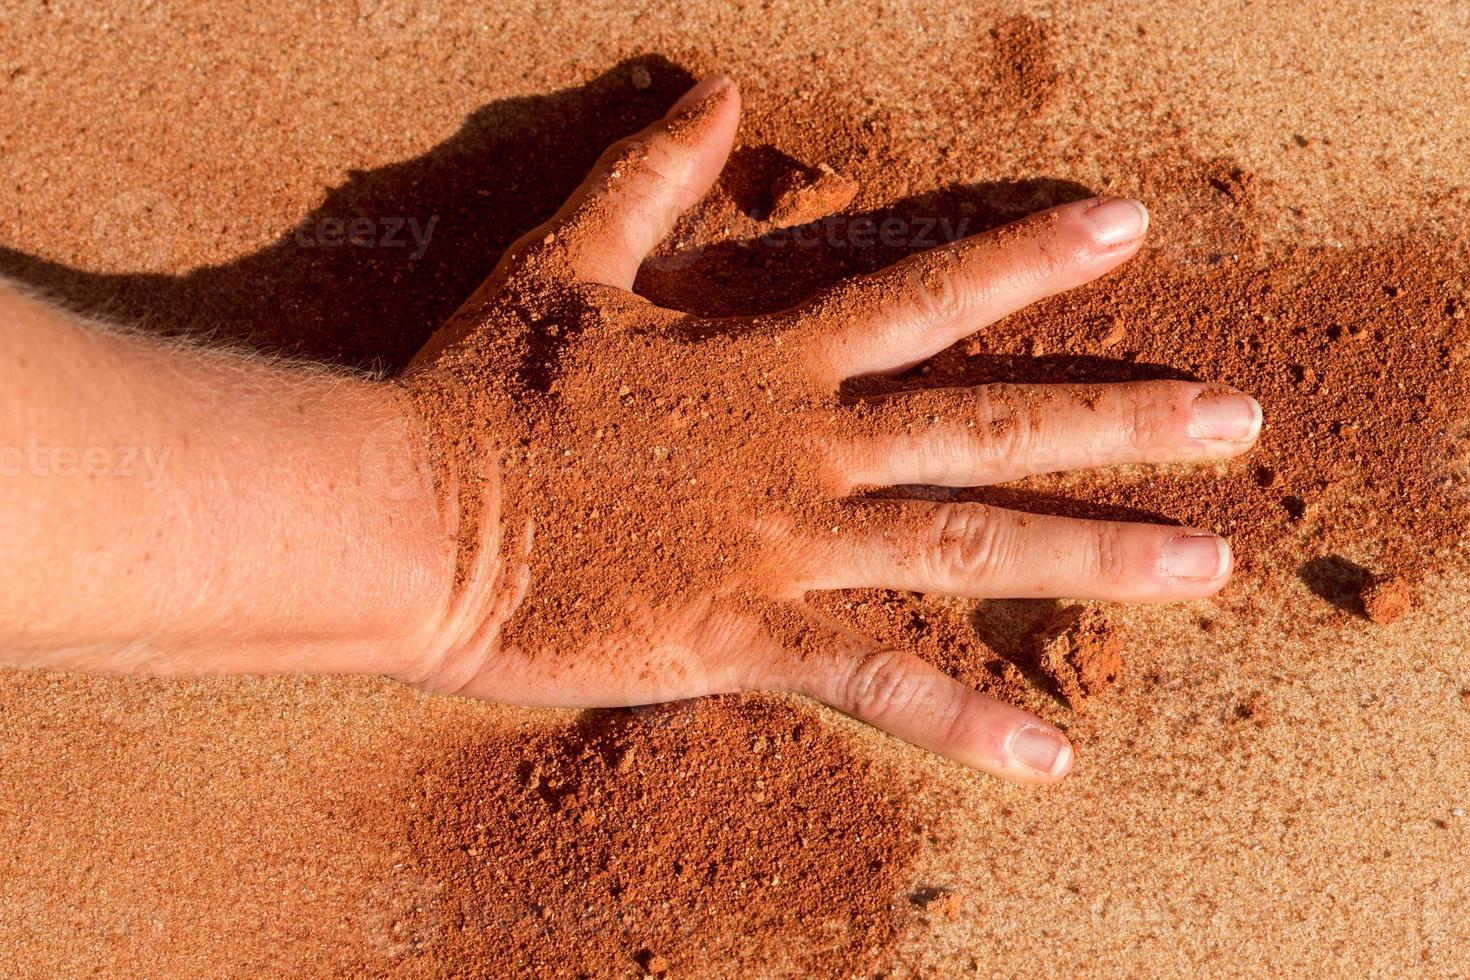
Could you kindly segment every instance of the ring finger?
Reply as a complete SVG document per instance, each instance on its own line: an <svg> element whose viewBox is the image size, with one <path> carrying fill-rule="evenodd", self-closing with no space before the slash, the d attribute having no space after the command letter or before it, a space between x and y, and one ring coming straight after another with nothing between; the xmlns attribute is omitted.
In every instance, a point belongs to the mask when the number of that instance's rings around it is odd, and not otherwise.
<svg viewBox="0 0 1470 980"><path fill-rule="evenodd" d="M803 554L801 586L810 589L884 588L976 598L1066 598L1135 602L1157 602L1206 597L1218 591L1229 578L1233 560L1227 542L1217 535L1184 527L1084 520L1030 514L973 503L936 504L916 501L864 501L839 505L836 517L796 545Z"/></svg>

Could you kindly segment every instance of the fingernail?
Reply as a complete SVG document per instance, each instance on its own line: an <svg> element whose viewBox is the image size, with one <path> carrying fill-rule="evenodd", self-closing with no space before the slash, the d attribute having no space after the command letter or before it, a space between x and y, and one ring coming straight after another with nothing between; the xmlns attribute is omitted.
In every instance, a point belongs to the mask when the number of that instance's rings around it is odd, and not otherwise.
<svg viewBox="0 0 1470 980"><path fill-rule="evenodd" d="M1188 427L1189 434L1192 438L1243 441L1254 439L1259 432L1263 416L1259 402L1247 395L1229 392L1205 392L1195 398Z"/></svg>
<svg viewBox="0 0 1470 980"><path fill-rule="evenodd" d="M1082 217L1090 230L1096 244L1107 247L1115 246L1132 242L1143 237L1148 227L1149 217L1147 209L1138 201L1125 198L1114 198L1097 204L1083 212Z"/></svg>
<svg viewBox="0 0 1470 980"><path fill-rule="evenodd" d="M1053 730L1033 725L1023 725L1014 731L1010 739L1009 753L1017 762L1041 775L1052 776L1064 772L1070 763L1072 755L1071 746L1061 734Z"/></svg>
<svg viewBox="0 0 1470 980"><path fill-rule="evenodd" d="M1230 565L1230 552L1228 544L1223 538L1208 534L1195 534L1175 537L1162 549L1159 567L1163 574L1173 578L1192 580L1212 580L1224 575Z"/></svg>
<svg viewBox="0 0 1470 980"><path fill-rule="evenodd" d="M683 114L721 92L731 84L731 80L727 75L720 74L702 80L678 99L668 111L665 117L670 119Z"/></svg>

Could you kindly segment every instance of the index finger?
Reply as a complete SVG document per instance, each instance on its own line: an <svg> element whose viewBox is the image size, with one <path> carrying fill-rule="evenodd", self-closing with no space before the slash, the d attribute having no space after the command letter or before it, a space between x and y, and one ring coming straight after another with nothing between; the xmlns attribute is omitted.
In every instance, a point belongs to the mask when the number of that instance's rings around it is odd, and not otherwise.
<svg viewBox="0 0 1470 980"><path fill-rule="evenodd" d="M1097 279L1135 254L1148 228L1148 212L1140 202L1124 198L1095 198L1059 206L985 233L909 257L878 272L842 283L792 312L812 336L810 350L817 374L834 383L855 375L899 372L946 348L963 337L1041 299Z"/></svg>

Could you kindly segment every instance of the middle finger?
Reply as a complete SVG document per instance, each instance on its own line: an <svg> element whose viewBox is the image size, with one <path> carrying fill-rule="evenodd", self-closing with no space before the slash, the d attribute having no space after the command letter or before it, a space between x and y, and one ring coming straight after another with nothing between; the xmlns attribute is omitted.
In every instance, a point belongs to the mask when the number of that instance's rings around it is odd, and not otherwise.
<svg viewBox="0 0 1470 980"><path fill-rule="evenodd" d="M1232 457L1248 450L1259 434L1263 414L1255 399L1227 387L1165 381L1117 384L1065 385L991 385L904 393L856 405L847 438L827 450L841 479L850 486L916 484L978 487L1038 474L1131 463L1191 462Z"/></svg>

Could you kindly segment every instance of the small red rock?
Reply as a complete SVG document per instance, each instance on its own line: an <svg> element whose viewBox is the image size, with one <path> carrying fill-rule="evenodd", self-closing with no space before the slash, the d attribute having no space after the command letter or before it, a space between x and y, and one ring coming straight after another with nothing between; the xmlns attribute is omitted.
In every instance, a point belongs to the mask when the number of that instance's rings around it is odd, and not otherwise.
<svg viewBox="0 0 1470 980"><path fill-rule="evenodd" d="M1122 633L1100 610L1079 605L1062 608L1031 636L1037 666L1056 686L1074 710L1081 710L1087 699L1101 694L1116 683L1122 672Z"/></svg>
<svg viewBox="0 0 1470 980"><path fill-rule="evenodd" d="M853 200L859 189L857 182L840 175L825 163L810 171L793 171L781 179L773 189L775 198L770 217L771 224L779 228L786 228L813 222L842 210Z"/></svg>
<svg viewBox="0 0 1470 980"><path fill-rule="evenodd" d="M1373 576L1365 583L1360 592L1364 613L1373 622L1385 625L1395 622L1413 608L1413 597L1407 582L1400 575Z"/></svg>
<svg viewBox="0 0 1470 980"><path fill-rule="evenodd" d="M1109 349L1119 344L1125 340L1127 335L1127 329L1125 324L1121 323L1115 323L1102 338L1100 342L1101 347L1105 349Z"/></svg>

